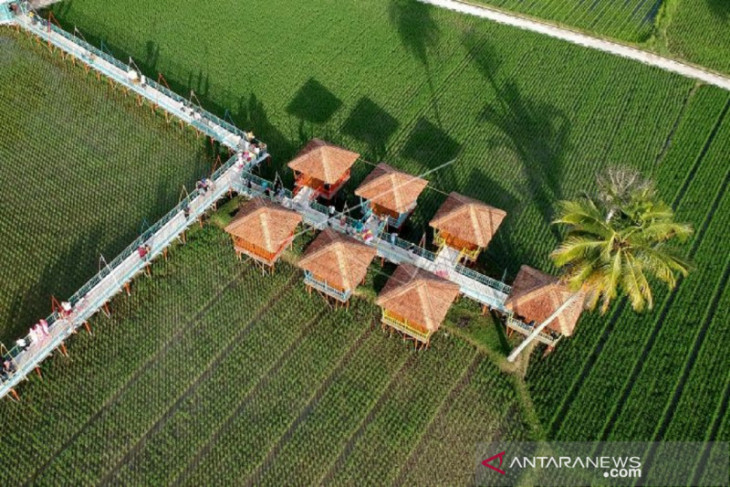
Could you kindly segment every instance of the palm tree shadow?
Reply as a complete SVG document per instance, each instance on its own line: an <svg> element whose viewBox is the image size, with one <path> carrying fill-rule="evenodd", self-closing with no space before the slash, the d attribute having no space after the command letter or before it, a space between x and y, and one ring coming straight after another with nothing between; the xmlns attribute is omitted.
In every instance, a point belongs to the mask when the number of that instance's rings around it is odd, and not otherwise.
<svg viewBox="0 0 730 487"><path fill-rule="evenodd" d="M721 18L721 20L726 21L730 21L730 1L726 0L706 0L707 3L714 15Z"/></svg>
<svg viewBox="0 0 730 487"><path fill-rule="evenodd" d="M516 81L499 82L496 76L500 60L491 49L485 40L468 33L463 44L469 51L470 56L484 76L495 95L495 100L486 104L479 116L480 121L487 123L499 129L500 134L489 141L490 147L506 147L520 159L525 183L523 190L536 202L545 222L549 224L552 219L552 210L556 201L562 199L562 168L566 151L570 148L569 138L571 129L570 120L561 110L549 103L530 99L523 95Z"/></svg>
<svg viewBox="0 0 730 487"><path fill-rule="evenodd" d="M395 26L402 44L424 67L431 95L431 101L438 124L442 126L440 114L429 59L429 52L439 43L440 33L438 25L431 15L433 7L415 0L390 0L388 7L388 13L391 24Z"/></svg>

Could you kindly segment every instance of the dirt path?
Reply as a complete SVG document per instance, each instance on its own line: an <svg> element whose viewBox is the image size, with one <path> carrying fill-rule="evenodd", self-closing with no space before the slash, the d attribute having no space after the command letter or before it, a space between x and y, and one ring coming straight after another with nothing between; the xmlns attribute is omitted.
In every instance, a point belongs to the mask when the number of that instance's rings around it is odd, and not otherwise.
<svg viewBox="0 0 730 487"><path fill-rule="evenodd" d="M522 29L538 33L579 45L633 60L709 84L730 91L730 77L724 76L699 67L690 65L627 45L595 37L551 24L527 18L486 7L473 5L459 0L417 0L423 3L429 4L461 13L475 16Z"/></svg>

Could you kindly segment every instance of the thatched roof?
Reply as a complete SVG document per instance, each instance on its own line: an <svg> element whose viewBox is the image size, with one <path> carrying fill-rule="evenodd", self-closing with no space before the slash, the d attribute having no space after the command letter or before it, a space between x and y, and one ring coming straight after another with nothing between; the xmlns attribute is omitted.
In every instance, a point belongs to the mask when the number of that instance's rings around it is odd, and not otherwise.
<svg viewBox="0 0 730 487"><path fill-rule="evenodd" d="M425 327L430 331L436 331L443 321L451 305L458 295L460 290L458 285L412 265L408 264L401 264L390 278L376 300L376 304Z"/></svg>
<svg viewBox="0 0 730 487"><path fill-rule="evenodd" d="M293 170L299 172L328 184L333 184L340 180L360 156L359 154L331 144L319 139L312 139L287 166Z"/></svg>
<svg viewBox="0 0 730 487"><path fill-rule="evenodd" d="M376 249L331 229L326 229L311 243L297 265L302 269L313 273L319 279L323 279L329 284L345 290L355 289L363 280L370 264L377 253Z"/></svg>
<svg viewBox="0 0 730 487"><path fill-rule="evenodd" d="M428 184L428 181L396 170L385 163L380 163L365 179L356 190L355 194L378 205L400 214L406 212L416 200Z"/></svg>
<svg viewBox="0 0 730 487"><path fill-rule="evenodd" d="M534 321L537 325L547 318L574 294L568 287L560 283L557 278L543 273L523 264L512 286L512 292L504 305L518 315L524 317L527 322ZM583 299L578 299L549 324L547 327L568 337L572 334L583 309Z"/></svg>
<svg viewBox="0 0 730 487"><path fill-rule="evenodd" d="M282 207L262 198L254 198L241 207L235 219L224 228L226 232L264 249L268 252L274 253L289 239L302 219L301 215L293 211L287 210Z"/></svg>
<svg viewBox="0 0 730 487"><path fill-rule="evenodd" d="M484 249L490 242L506 215L505 211L487 205L480 201L452 192L441 206L429 225L437 230L444 231L457 238L475 245Z"/></svg>

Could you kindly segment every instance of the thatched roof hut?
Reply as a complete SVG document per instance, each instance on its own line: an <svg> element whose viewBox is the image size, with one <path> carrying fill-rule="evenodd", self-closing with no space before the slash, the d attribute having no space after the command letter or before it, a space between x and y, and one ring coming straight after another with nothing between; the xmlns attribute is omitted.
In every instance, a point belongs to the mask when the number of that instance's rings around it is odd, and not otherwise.
<svg viewBox="0 0 730 487"><path fill-rule="evenodd" d="M401 264L390 278L378 296L376 304L383 309L383 323L421 342L427 343L431 336L441 325L451 305L461 291L458 285L412 265L408 264Z"/></svg>
<svg viewBox="0 0 730 487"><path fill-rule="evenodd" d="M302 216L296 212L285 209L263 198L255 198L242 206L235 218L224 230L232 236L235 249L239 256L244 253L257 260L269 265L273 265L281 253L292 241L297 227L302 222Z"/></svg>
<svg viewBox="0 0 730 487"><path fill-rule="evenodd" d="M318 196L329 198L349 179L351 167L361 155L319 139L312 139L288 165L295 172L296 186L307 186L318 192Z"/></svg>
<svg viewBox="0 0 730 487"><path fill-rule="evenodd" d="M529 266L523 265L514 281L510 295L505 304L508 309L512 310L516 317L527 323L533 322L537 325L546 319L563 304L570 299L574 292L556 278L541 272ZM565 336L572 335L578 320L583 310L583 299L578 299L547 326L550 330Z"/></svg>
<svg viewBox="0 0 730 487"><path fill-rule="evenodd" d="M445 245L460 250L471 260L475 260L481 250L487 247L506 215L505 211L495 208L477 200L452 192L441 206L429 225L436 230L435 243L440 246Z"/></svg>
<svg viewBox="0 0 730 487"><path fill-rule="evenodd" d="M307 273L307 284L342 301L349 299L351 292L364 280L369 266L376 254L376 249L331 229L326 229L311 243L297 265Z"/></svg>
<svg viewBox="0 0 730 487"><path fill-rule="evenodd" d="M370 202L372 210L380 216L386 215L396 219L401 215L410 213L416 206L417 199L428 184L427 180L399 171L385 163L379 163L355 191L355 194Z"/></svg>

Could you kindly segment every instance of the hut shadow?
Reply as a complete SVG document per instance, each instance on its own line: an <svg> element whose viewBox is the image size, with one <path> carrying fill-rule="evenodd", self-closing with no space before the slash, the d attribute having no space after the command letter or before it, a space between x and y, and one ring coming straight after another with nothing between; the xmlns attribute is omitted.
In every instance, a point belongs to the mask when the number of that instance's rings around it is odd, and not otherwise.
<svg viewBox="0 0 730 487"><path fill-rule="evenodd" d="M709 7L713 14L719 18L724 21L730 21L730 2L727 0L706 0Z"/></svg>
<svg viewBox="0 0 730 487"><path fill-rule="evenodd" d="M298 135L301 143L311 139L313 131L312 125L322 125L329 121L335 113L344 103L323 85L313 78L309 78L299 89L285 109L286 113L299 120Z"/></svg>
<svg viewBox="0 0 730 487"><path fill-rule="evenodd" d="M429 59L429 52L437 46L440 36L440 31L438 25L432 17L433 7L415 0L390 0L388 7L389 20L396 29L402 45L423 65L429 87L431 98L431 102L438 125L442 125Z"/></svg>
<svg viewBox="0 0 730 487"><path fill-rule="evenodd" d="M370 271L372 281L371 284L376 295L378 295L385 286L390 277L398 266L386 261L382 268L377 261L380 259L376 257L376 261L372 265L373 267Z"/></svg>
<svg viewBox="0 0 730 487"><path fill-rule="evenodd" d="M389 140L401 124L395 118L369 98L363 97L357 103L341 128L342 133L367 144L371 159L378 160L385 158L387 152L386 147Z"/></svg>
<svg viewBox="0 0 730 487"><path fill-rule="evenodd" d="M421 117L410 133L401 153L403 157L416 161L425 170L434 169L456 159L461 151L461 145L444 131L423 117ZM425 177L442 190L447 192L458 188L458 182L454 168L454 164L441 168Z"/></svg>

